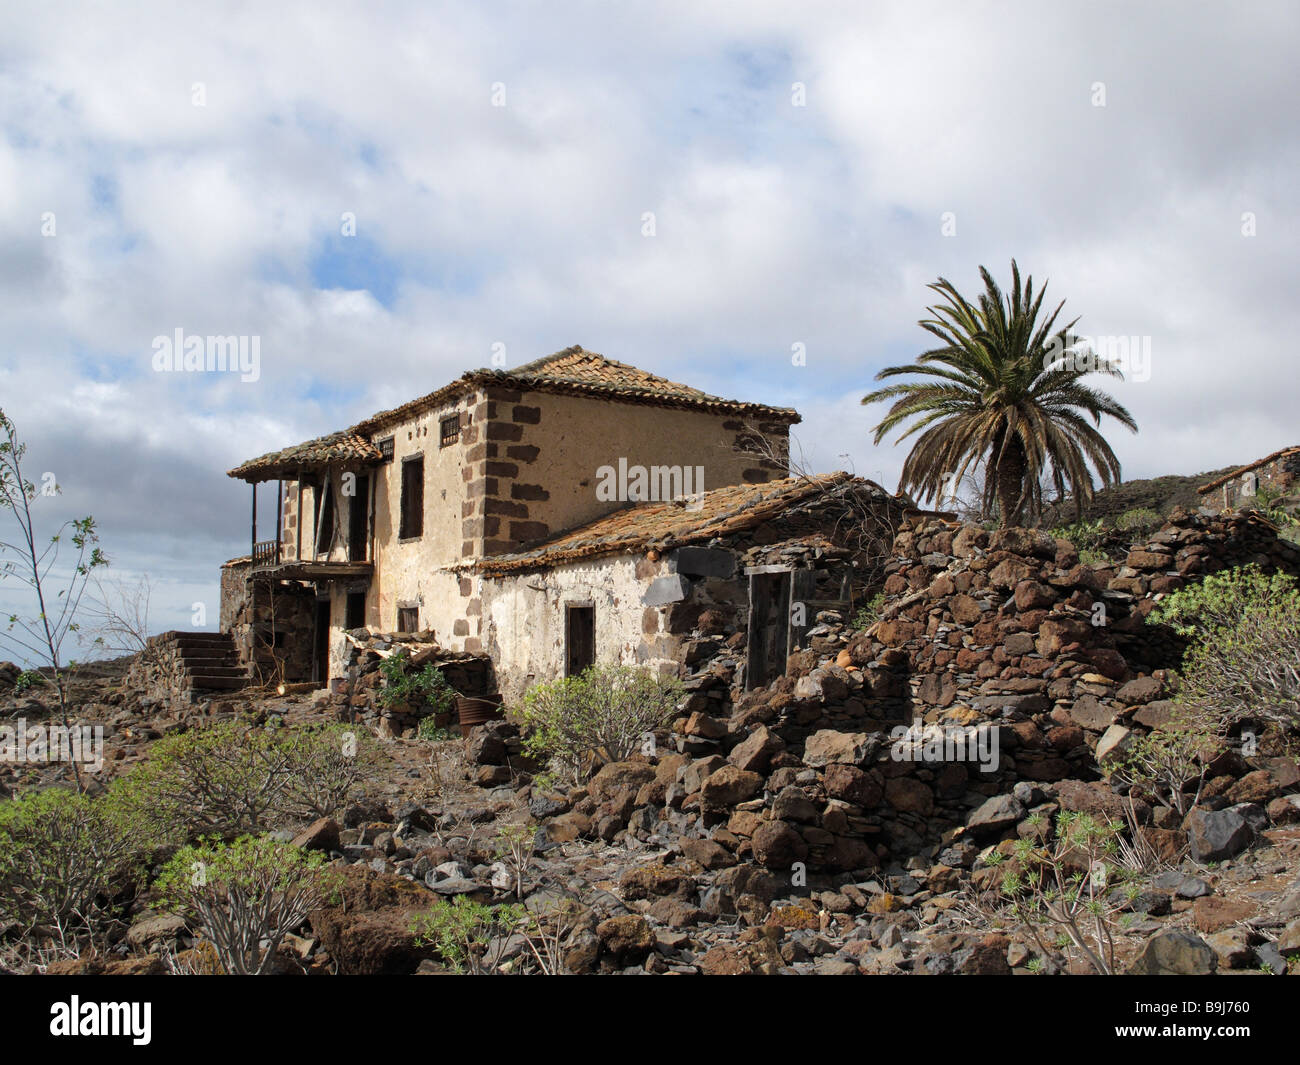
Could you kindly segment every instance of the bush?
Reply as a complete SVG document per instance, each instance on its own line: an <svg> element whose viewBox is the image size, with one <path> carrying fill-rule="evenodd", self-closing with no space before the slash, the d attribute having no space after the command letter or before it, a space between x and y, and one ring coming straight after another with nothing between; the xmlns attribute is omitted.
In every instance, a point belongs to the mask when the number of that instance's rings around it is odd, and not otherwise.
<svg viewBox="0 0 1300 1065"><path fill-rule="evenodd" d="M171 859L155 884L159 906L188 920L211 942L223 970L231 975L256 975L266 973L285 934L300 926L334 889L334 874L325 868L325 857L266 837L243 836L233 842L184 847Z"/></svg>
<svg viewBox="0 0 1300 1065"><path fill-rule="evenodd" d="M882 592L877 594L858 610L853 619L852 626L855 631L866 629L880 619L886 596Z"/></svg>
<svg viewBox="0 0 1300 1065"><path fill-rule="evenodd" d="M411 671L409 652L400 649L380 664L380 671L386 683L377 698L381 705L388 708L404 704L412 706L428 706L435 715L451 711L459 694L446 680L442 672L430 662L418 671Z"/></svg>
<svg viewBox="0 0 1300 1065"><path fill-rule="evenodd" d="M1019 919L1045 953L1055 949L1077 952L1098 975L1116 974L1115 935L1121 920L1120 912L1140 891L1117 861L1122 826L1115 822L1101 822L1088 814L1065 812L1058 815L1055 838L1044 847L1029 839L1018 839L1013 846L1014 865L1003 875L1001 891L1012 902L1011 912ZM1042 823L1041 815L1033 816L1030 824Z"/></svg>
<svg viewBox="0 0 1300 1065"><path fill-rule="evenodd" d="M1145 796L1184 815L1199 801L1210 762L1222 751L1222 744L1215 740L1219 730L1217 722L1194 718L1184 709L1164 726L1144 735L1135 735L1108 760L1104 770L1117 781L1134 787ZM1195 785L1192 794L1188 794L1188 785Z"/></svg>
<svg viewBox="0 0 1300 1065"><path fill-rule="evenodd" d="M367 731L342 725L331 725L326 727L286 731L278 740L287 756L283 795L276 805L278 810L290 817L308 821L336 814L378 770L379 752L373 739Z"/></svg>
<svg viewBox="0 0 1300 1065"><path fill-rule="evenodd" d="M558 771L577 781L595 760L623 761L643 744L645 736L668 724L685 692L683 684L675 678L664 678L648 670L629 666L597 665L578 675L536 685L527 692L520 715L526 736L525 749L532 756L553 761Z"/></svg>
<svg viewBox="0 0 1300 1065"><path fill-rule="evenodd" d="M370 735L339 725L315 729L269 731L230 720L170 737L157 744L149 761L113 785L141 825L148 826L161 839L180 844L200 836L230 837L256 833L286 822L299 822L333 814L343 807L377 764L378 754Z"/></svg>
<svg viewBox="0 0 1300 1065"><path fill-rule="evenodd" d="M16 922L25 937L31 933L66 946L87 931L93 934L113 905L112 898L133 885L143 871L142 841L123 810L109 798L92 798L60 788L52 788L0 802L0 923Z"/></svg>
<svg viewBox="0 0 1300 1065"><path fill-rule="evenodd" d="M13 694L16 695L24 693L33 688L47 686L48 682L40 672L35 670L23 670L15 679L13 686Z"/></svg>
<svg viewBox="0 0 1300 1065"><path fill-rule="evenodd" d="M149 824L159 837L180 843L201 834L231 836L263 830L271 825L283 794L288 772L289 753L277 735L233 721L223 722L164 738L154 747L150 760L114 784L124 803L131 807L142 824Z"/></svg>
<svg viewBox="0 0 1300 1065"><path fill-rule="evenodd" d="M1052 529L1050 534L1053 538L1068 540L1079 552L1100 550L1106 538L1102 520L1078 522Z"/></svg>
<svg viewBox="0 0 1300 1065"><path fill-rule="evenodd" d="M455 972L482 975L495 973L500 968L508 937L524 923L526 910L521 906L512 904L491 906L473 901L466 896L458 895L449 901L440 899L427 911L413 918L411 930L418 944L433 946L446 965Z"/></svg>
<svg viewBox="0 0 1300 1065"><path fill-rule="evenodd" d="M1219 723L1220 729L1244 720L1274 722L1292 730L1300 725L1300 594L1295 579L1280 573L1266 575L1253 565L1210 575L1198 584L1177 591L1159 603L1147 618L1148 623L1166 624L1193 641L1185 657L1177 700L1197 719Z"/></svg>
<svg viewBox="0 0 1300 1065"><path fill-rule="evenodd" d="M1115 528L1122 532L1147 536L1160 528L1164 522L1163 517L1155 510L1148 508L1135 508L1124 512L1115 519Z"/></svg>

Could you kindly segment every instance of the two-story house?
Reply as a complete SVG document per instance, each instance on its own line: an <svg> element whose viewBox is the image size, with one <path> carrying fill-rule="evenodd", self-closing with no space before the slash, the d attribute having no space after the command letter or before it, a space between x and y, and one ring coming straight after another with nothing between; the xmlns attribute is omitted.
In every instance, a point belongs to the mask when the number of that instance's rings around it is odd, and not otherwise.
<svg viewBox="0 0 1300 1065"><path fill-rule="evenodd" d="M338 677L348 630L364 626L379 631L430 631L449 650L488 652L516 689L524 679L573 671L596 658L655 659L643 585L657 578L642 551L624 550L625 573L607 551L584 546L583 529L628 547L600 523L621 511L659 508L659 530L642 528L647 543L670 526L680 542L700 542L725 496L732 512L768 513L807 493L806 483L788 481L789 427L801 419L794 410L719 398L574 346L512 370L480 369L394 409L381 412L348 429L249 460L228 473L253 487L251 551L223 566L221 628L233 634L246 662L274 652L288 681ZM265 482L275 482L276 508L259 519L257 504L271 493ZM544 549L555 542L581 548L555 557ZM755 493L770 482L781 482L782 492Z"/></svg>

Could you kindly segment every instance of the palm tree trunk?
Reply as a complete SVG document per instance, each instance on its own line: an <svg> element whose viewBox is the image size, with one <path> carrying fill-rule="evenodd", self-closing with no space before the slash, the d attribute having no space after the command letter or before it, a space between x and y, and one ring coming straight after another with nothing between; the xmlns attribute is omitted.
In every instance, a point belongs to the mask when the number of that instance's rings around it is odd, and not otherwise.
<svg viewBox="0 0 1300 1065"><path fill-rule="evenodd" d="M1022 521L1025 468L1025 456L1023 446L1018 436L1012 436L1001 454L996 471L1000 527L1005 528L1017 525Z"/></svg>

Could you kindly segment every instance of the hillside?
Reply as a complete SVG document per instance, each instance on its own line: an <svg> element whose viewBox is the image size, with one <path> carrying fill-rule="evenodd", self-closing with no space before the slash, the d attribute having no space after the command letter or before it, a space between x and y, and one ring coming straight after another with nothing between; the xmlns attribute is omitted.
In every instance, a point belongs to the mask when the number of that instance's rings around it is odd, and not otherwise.
<svg viewBox="0 0 1300 1065"><path fill-rule="evenodd" d="M1154 478L1127 481L1097 493L1092 501L1083 508L1082 520L1114 518L1128 511L1140 508L1155 510L1163 516L1176 506L1194 509L1202 504L1203 500L1197 493L1197 488L1236 469L1239 464L1220 469L1191 475L1167 475ZM1066 502L1045 510L1043 523L1047 528L1076 521L1072 502Z"/></svg>

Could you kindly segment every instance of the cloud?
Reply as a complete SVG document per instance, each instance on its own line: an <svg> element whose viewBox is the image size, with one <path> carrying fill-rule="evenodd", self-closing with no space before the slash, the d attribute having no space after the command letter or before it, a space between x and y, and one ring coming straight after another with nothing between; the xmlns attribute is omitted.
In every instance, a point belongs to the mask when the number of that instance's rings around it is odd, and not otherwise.
<svg viewBox="0 0 1300 1065"><path fill-rule="evenodd" d="M837 4L499 5L210 5L7 5L0 18L0 404L18 423L39 466L59 470L64 506L99 516L107 550L124 570L168 574L164 627L188 627L189 597L215 587L217 563L245 549L247 490L223 476L238 460L349 424L487 363L497 342L513 365L575 343L725 395L798 407L813 468L847 465L894 488L903 450L869 442L878 409L858 405L880 367L912 359L926 341L917 326L938 275L972 291L980 263L1004 277L1013 256L1093 332L1151 337L1152 379L1114 386L1143 429L1113 436L1129 477L1219 468L1295 442L1285 337L1295 331L1297 135L1286 102L1300 97L1300 75L1289 54L1300 16L1287 4L1199 12L1182 6ZM257 382L150 371L151 342L175 331L260 338L263 371ZM791 345L803 344L808 365L792 365Z"/></svg>

